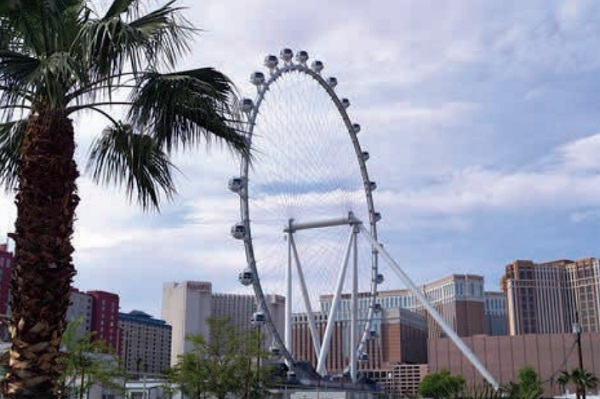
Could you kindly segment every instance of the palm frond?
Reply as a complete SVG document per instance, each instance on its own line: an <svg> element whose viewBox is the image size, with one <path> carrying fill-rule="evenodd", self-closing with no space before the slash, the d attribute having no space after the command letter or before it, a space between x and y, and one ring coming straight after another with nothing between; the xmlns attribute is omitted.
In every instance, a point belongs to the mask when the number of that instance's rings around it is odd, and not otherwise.
<svg viewBox="0 0 600 399"><path fill-rule="evenodd" d="M0 81L6 83L21 84L21 82L26 81L32 76L39 67L42 62L38 59L28 55L8 50L0 50Z"/></svg>
<svg viewBox="0 0 600 399"><path fill-rule="evenodd" d="M170 199L176 194L172 173L176 169L169 159L168 155L162 151L160 145L150 136L134 132L131 125L121 123L105 129L101 137L92 144L87 168L95 182L107 185L113 183L120 187L124 186L130 202L135 195L137 201L144 209L153 208L158 210L161 194Z"/></svg>
<svg viewBox="0 0 600 399"><path fill-rule="evenodd" d="M131 21L130 26L151 39L145 48L146 54L146 58L152 67L164 63L169 67L175 66L177 59L189 50L189 42L193 33L195 32L191 25L180 13L184 8L174 7L175 1L170 1L164 6L148 14Z"/></svg>
<svg viewBox="0 0 600 399"><path fill-rule="evenodd" d="M185 149L196 145L202 141L209 145L214 138L220 139L232 149L249 156L248 144L239 126L239 117L230 104L235 98L233 85L225 75L211 68L203 68L178 73L162 74L155 72L146 74L131 98L132 105L129 115L132 124L142 131L151 131L153 136L169 153L179 148Z"/></svg>
<svg viewBox="0 0 600 399"><path fill-rule="evenodd" d="M21 120L0 124L0 184L3 185L5 190L9 192L16 188L21 158L20 153L21 146L25 135L26 120Z"/></svg>
<svg viewBox="0 0 600 399"><path fill-rule="evenodd" d="M156 10L136 18L130 16L138 14L130 10L137 1L115 0L104 17L100 19L89 20L83 26L77 40L79 48L86 49L85 60L92 75L98 80L110 76L118 76L125 71L131 71L135 73L144 70L147 66L164 65L172 67L179 56L185 53L188 49L188 43L193 31L190 24L180 15L180 8L173 6L174 2L170 2Z"/></svg>
<svg viewBox="0 0 600 399"><path fill-rule="evenodd" d="M11 35L9 37L12 49L16 46L20 47L21 52L40 55L49 55L56 51L66 51L73 39L72 27L77 19L80 11L84 7L85 0L11 0L0 6L0 24L6 28L10 28Z"/></svg>
<svg viewBox="0 0 600 399"><path fill-rule="evenodd" d="M85 84L88 78L77 59L67 52L56 52L47 57L37 58L11 51L0 51L0 84L13 88L4 92L0 102L8 105L15 104L21 104L25 101L24 94L33 94L38 100L53 106L61 106L65 98L65 94L74 84Z"/></svg>
<svg viewBox="0 0 600 399"><path fill-rule="evenodd" d="M117 17L121 14L128 12L128 11L133 4L137 3L137 0L114 0L108 9L103 18L103 20L108 20L112 18Z"/></svg>

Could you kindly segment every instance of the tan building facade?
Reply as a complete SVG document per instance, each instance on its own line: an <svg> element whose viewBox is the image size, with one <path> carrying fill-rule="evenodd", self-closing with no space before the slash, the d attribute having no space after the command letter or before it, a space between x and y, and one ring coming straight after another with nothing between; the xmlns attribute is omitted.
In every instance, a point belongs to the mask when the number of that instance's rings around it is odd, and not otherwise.
<svg viewBox="0 0 600 399"><path fill-rule="evenodd" d="M208 337L208 327L204 320L211 315L212 305L212 284L208 282L185 281L180 283L179 282L165 283L163 287L162 310L162 317L168 324L172 326L171 365L175 365L178 359L178 355L182 354L192 349L191 344L186 341L186 336L194 334L201 334Z"/></svg>
<svg viewBox="0 0 600 399"><path fill-rule="evenodd" d="M571 332L573 323L579 321L583 332L600 332L600 261L595 258L585 258L577 261L563 260L541 263L536 263L526 260L518 260L509 264L501 281L501 287L507 298L507 309L510 334L554 334Z"/></svg>
<svg viewBox="0 0 600 399"><path fill-rule="evenodd" d="M197 334L210 338L208 326L206 319L210 317L223 318L229 318L236 327L241 330L250 328L253 313L257 311L256 301L254 295L246 295L222 293L213 293L211 282L185 281L164 283L163 290L162 317L172 328L171 365L175 364L179 355L191 350L191 344L185 340L187 336ZM285 298L277 295L265 295L266 305L280 334L283 334L283 328L285 304ZM265 337L265 346L270 346L272 341L271 337Z"/></svg>

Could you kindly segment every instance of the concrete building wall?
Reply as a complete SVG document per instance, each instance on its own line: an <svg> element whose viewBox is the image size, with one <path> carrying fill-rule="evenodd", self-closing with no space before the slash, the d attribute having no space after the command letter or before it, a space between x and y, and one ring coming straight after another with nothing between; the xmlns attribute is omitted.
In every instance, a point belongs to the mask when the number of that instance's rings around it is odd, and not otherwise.
<svg viewBox="0 0 600 399"><path fill-rule="evenodd" d="M539 373L544 384L544 397L561 394L560 388L555 381L561 371L566 369L571 370L578 365L577 353L573 350L575 337L571 334L545 334L541 335L490 336L483 335L463 338L466 345L470 347L481 362L501 385L516 381L519 369L526 365L530 365ZM479 385L484 380L469 362L448 338L438 338L428 340L428 365L430 371L448 370L452 373L463 375L467 381L467 385ZM600 333L583 333L582 339L583 364L586 369L597 376L600 372ZM557 373L552 380L553 373Z"/></svg>
<svg viewBox="0 0 600 399"><path fill-rule="evenodd" d="M208 282L201 282L186 281L179 283L175 282L165 283L163 287L162 312L162 319L172 326L171 361L171 365L177 364L177 356L191 350L191 344L185 340L188 335L201 334L208 338L209 334L208 326L205 322L206 318L210 316L212 311L212 284Z"/></svg>
<svg viewBox="0 0 600 399"><path fill-rule="evenodd" d="M251 321L253 313L257 311L256 301L253 295L246 295L219 293L212 293L212 284L208 282L201 282L186 281L179 283L175 282L165 283L163 287L162 317L172 328L171 364L176 364L177 356L190 350L192 345L186 341L185 336L200 334L210 340L209 327L205 320L209 317L229 318L239 331L252 327ZM280 334L283 335L284 323L285 298L281 296L266 295L266 305ZM274 339L265 334L264 347L269 347Z"/></svg>
<svg viewBox="0 0 600 399"><path fill-rule="evenodd" d="M414 364L427 362L427 320L424 316L406 309L387 309L382 312L380 339L383 367L386 368L389 364L404 363L409 363Z"/></svg>
<svg viewBox="0 0 600 399"><path fill-rule="evenodd" d="M211 316L218 318L229 318L239 331L247 329L251 326L251 319L254 312L256 312L256 302L253 295L223 294L217 294L212 294L212 301Z"/></svg>
<svg viewBox="0 0 600 399"><path fill-rule="evenodd" d="M271 316L274 325L281 337L285 336L284 335L285 327L285 297L278 295L271 295L273 294L265 296L266 305ZM267 339L272 341L268 336Z"/></svg>

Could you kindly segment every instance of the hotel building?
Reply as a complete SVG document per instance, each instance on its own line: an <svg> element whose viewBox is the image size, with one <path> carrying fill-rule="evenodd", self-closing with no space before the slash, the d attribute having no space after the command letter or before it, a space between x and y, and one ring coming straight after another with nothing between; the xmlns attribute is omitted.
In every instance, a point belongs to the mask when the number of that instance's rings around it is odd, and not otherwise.
<svg viewBox="0 0 600 399"><path fill-rule="evenodd" d="M585 258L576 261L560 260L542 263L537 263L527 260L517 260L506 266L505 274L500 281L502 290L506 295L510 335L529 334L561 334L571 332L573 323L579 322L583 332L599 332L600 288L600 261L595 258Z"/></svg>
<svg viewBox="0 0 600 399"><path fill-rule="evenodd" d="M485 333L484 318L485 299L484 292L484 280L482 276L476 275L462 275L454 274L421 286L421 290L447 323L456 331L459 336L468 336ZM406 289L379 291L376 301L383 309L396 308L402 308L418 312L427 318L428 332L428 337L433 338L445 336L442 330L410 291ZM333 295L323 295L321 299L321 307L324 312L328 312L333 299ZM366 293L360 293L359 309L367 309L370 300ZM341 309L350 309L350 295L345 295L340 303Z"/></svg>
<svg viewBox="0 0 600 399"><path fill-rule="evenodd" d="M93 303L94 298L90 295L73 288L70 295L70 304L67 310L66 317L67 321L70 322L74 320L79 319L81 323L78 325L76 334L79 339L92 331Z"/></svg>
<svg viewBox="0 0 600 399"><path fill-rule="evenodd" d="M121 331L123 352L122 357L126 371L134 373L163 374L169 366L170 362L171 340L171 327L165 321L154 318L145 312L135 310L128 313L119 313L119 327Z"/></svg>
<svg viewBox="0 0 600 399"><path fill-rule="evenodd" d="M191 344L185 340L187 336L198 334L210 339L209 329L205 319L210 317L229 318L237 328L243 330L251 327L252 314L257 311L256 301L254 295L223 294L212 292L212 284L208 282L185 281L183 282L170 282L163 285L162 317L172 328L171 365L176 364L178 355L182 354L192 349ZM282 335L283 331L285 300L282 296L267 295L265 301L274 322ZM265 344L270 341L267 336Z"/></svg>

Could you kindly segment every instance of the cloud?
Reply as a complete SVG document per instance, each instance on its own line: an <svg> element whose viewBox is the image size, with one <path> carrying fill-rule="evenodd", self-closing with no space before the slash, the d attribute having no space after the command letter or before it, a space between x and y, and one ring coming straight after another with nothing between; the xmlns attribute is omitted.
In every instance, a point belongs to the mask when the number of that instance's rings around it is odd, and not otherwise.
<svg viewBox="0 0 600 399"><path fill-rule="evenodd" d="M466 264L477 265L486 256L475 252L487 237L473 237L470 233L481 228L478 215L493 215L507 224L541 215L544 220L566 211L573 225L597 221L600 204L598 169L600 135L580 137L597 126L597 87L582 75L589 71L596 77L600 59L600 39L595 2L563 2L556 7L542 0L511 7L493 2L384 1L376 7L365 1L297 2L281 1L187 0L186 16L202 31L181 69L211 65L228 73L244 96L254 96L257 90L247 81L251 71L262 68L264 56L288 46L295 50L304 49L325 62L324 76L338 76L338 94L351 99L350 119L361 124L360 145L372 155L368 163L370 178L378 182L374 205L383 215L380 238L433 278ZM124 311L133 306L157 313L163 281L213 280L215 292L240 290L236 275L245 265L243 244L229 236L229 227L240 218L238 197L226 189L228 179L239 174L238 159L216 145L208 155L202 150L176 157L184 175L178 177L181 196L172 204L165 204L161 214L144 213L113 188L96 187L84 176L79 182L82 199L75 234L77 283L81 288L114 290L121 294ZM84 115L77 122L80 165L91 140L104 127L103 119ZM0 195L0 240L12 226L15 214L11 198ZM515 239L540 248L536 234L514 232ZM469 239L469 251L452 248L456 238ZM522 249L506 239L500 246L512 254ZM307 191L303 201L323 204ZM328 164L331 178L343 167ZM591 247L589 238L582 235L577 240ZM312 145L339 147L325 140ZM318 154L332 154L332 148L323 148ZM519 102L528 97L534 108ZM325 177L317 174L306 182Z"/></svg>
<svg viewBox="0 0 600 399"><path fill-rule="evenodd" d="M585 210L572 213L570 217L571 221L576 224L581 223L591 222L593 223L600 219L600 209L593 209L591 210Z"/></svg>
<svg viewBox="0 0 600 399"><path fill-rule="evenodd" d="M600 174L600 134L596 134L567 144L558 149L559 155L562 159L562 166L567 170L574 172L589 172L596 175Z"/></svg>
<svg viewBox="0 0 600 399"><path fill-rule="evenodd" d="M425 106L420 106L406 101L374 106L360 111L360 119L367 127L385 125L389 130L393 126L420 126L421 130L425 126L456 125L466 122L479 108L479 104L458 101L452 102L448 102L437 105Z"/></svg>
<svg viewBox="0 0 600 399"><path fill-rule="evenodd" d="M0 242L4 242L7 233L14 231L14 221L16 217L16 207L14 204L14 200L7 194L4 195L0 193Z"/></svg>
<svg viewBox="0 0 600 399"><path fill-rule="evenodd" d="M527 168L511 172L488 168L474 167L464 169L454 172L420 188L403 190L385 190L378 193L377 204L386 210L384 216L397 220L404 218L427 218L432 215L448 217L452 224L456 225L456 217L484 210L493 210L511 213L532 212L583 208L600 206L600 173L598 173L599 160L597 156L600 143L600 133L559 146L542 162L533 162L535 169ZM572 216L574 221L581 221L594 216L595 212L576 213ZM458 224L458 228L466 226Z"/></svg>

